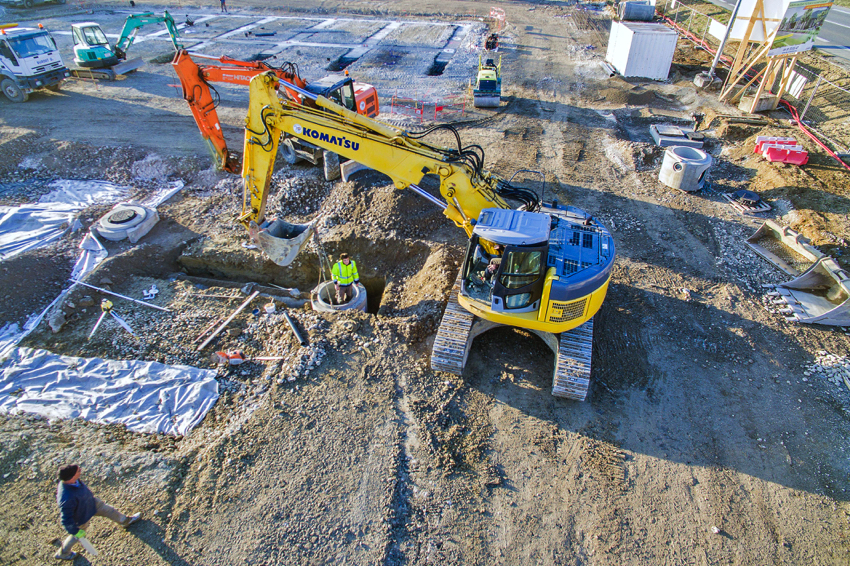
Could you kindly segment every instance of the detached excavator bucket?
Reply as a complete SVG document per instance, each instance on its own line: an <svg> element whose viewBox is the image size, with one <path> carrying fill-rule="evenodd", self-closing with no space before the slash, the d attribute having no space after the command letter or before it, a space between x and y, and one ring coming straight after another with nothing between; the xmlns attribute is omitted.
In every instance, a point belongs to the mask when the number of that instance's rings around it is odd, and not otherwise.
<svg viewBox="0 0 850 566"><path fill-rule="evenodd" d="M775 286L769 295L774 297L774 303L788 305L779 311L790 321L833 326L850 326L850 276L831 258L825 255L808 270L795 279Z"/></svg>
<svg viewBox="0 0 850 566"><path fill-rule="evenodd" d="M802 235L788 227L783 227L773 222L768 220L747 240L748 246L765 259L789 275L796 276L808 269L824 256L821 252L814 248Z"/></svg>
<svg viewBox="0 0 850 566"><path fill-rule="evenodd" d="M276 220L259 226L251 221L249 228L249 232L253 241L276 265L286 266L292 263L297 255L309 242L315 231L315 221L308 224L293 224L280 220Z"/></svg>
<svg viewBox="0 0 850 566"><path fill-rule="evenodd" d="M790 281L772 286L773 290L768 293L776 305L787 305L779 311L790 321L835 326L850 326L850 278L834 259L819 252L801 235L788 227L782 227L772 221L766 221L753 236L748 239L748 245L760 255L794 278Z"/></svg>

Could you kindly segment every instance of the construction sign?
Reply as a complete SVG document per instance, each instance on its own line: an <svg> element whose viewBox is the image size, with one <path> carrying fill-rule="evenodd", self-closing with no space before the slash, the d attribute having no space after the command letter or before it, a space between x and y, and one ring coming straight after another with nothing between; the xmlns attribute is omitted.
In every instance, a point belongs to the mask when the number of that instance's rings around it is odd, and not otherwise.
<svg viewBox="0 0 850 566"><path fill-rule="evenodd" d="M777 30L776 34L768 52L768 57L797 54L811 49L832 5L832 1L814 0L792 1L788 6Z"/></svg>

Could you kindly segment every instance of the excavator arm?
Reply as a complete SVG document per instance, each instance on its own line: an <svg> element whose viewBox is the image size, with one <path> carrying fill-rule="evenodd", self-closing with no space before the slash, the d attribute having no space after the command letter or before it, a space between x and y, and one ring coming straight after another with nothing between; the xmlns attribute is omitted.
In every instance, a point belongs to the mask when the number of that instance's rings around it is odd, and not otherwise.
<svg viewBox="0 0 850 566"><path fill-rule="evenodd" d="M218 94L209 83L218 82L232 84L249 85L251 79L262 72L273 71L288 84L293 84L303 88L306 84L298 75L293 65L292 70L274 69L262 61L245 62L228 57L211 57L195 54L194 57L216 61L221 65L198 65L188 51L179 49L171 63L181 83L184 98L187 102L204 140L212 153L216 168L237 174L241 171L240 157L228 150L216 109L218 102ZM300 103L300 95L292 90L289 95Z"/></svg>
<svg viewBox="0 0 850 566"><path fill-rule="evenodd" d="M249 110L247 118L242 171L244 183L243 211L239 218L253 236L263 227L271 177L281 135L286 133L388 175L399 189L410 188L442 207L445 215L470 235L481 210L485 208L510 208L500 193L504 188L503 181L479 169L482 164L470 158L463 148L450 150L429 145L415 139L403 131L353 112L321 96L315 98L316 109L277 98L278 79L271 73L263 73L251 80ZM422 190L418 185L427 173L439 176L442 200Z"/></svg>
<svg viewBox="0 0 850 566"><path fill-rule="evenodd" d="M163 16L156 16L151 12L131 15L126 18L121 34L114 47L115 54L121 59L126 58L126 52L134 41L137 32L140 27L150 24L159 23L164 23L166 26L176 51L183 49L176 23L166 10Z"/></svg>

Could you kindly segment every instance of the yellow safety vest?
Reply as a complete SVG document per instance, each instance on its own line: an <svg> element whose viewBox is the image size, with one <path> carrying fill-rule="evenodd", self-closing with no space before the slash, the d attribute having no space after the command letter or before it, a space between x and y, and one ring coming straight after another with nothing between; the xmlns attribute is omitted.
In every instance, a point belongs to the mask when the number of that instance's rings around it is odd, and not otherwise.
<svg viewBox="0 0 850 566"><path fill-rule="evenodd" d="M347 265L340 261L335 264L332 269L332 276L334 281L341 285L349 285L358 280L359 280L359 277L355 261L352 259L348 265Z"/></svg>

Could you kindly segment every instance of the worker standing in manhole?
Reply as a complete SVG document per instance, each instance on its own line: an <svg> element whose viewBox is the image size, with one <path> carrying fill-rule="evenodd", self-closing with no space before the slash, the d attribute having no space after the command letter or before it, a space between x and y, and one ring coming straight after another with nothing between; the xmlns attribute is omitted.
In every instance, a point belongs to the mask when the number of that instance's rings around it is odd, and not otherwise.
<svg viewBox="0 0 850 566"><path fill-rule="evenodd" d="M60 508L61 521L69 535L61 545L60 550L55 554L55 558L62 560L73 560L78 554L71 550L78 541L91 553L97 554L86 538L86 530L92 517L97 516L106 517L125 528L139 520L141 512L128 517L94 496L87 486L80 479L82 468L78 465L69 465L59 468L59 482L57 490L57 502Z"/></svg>
<svg viewBox="0 0 850 566"><path fill-rule="evenodd" d="M353 285L359 283L359 277L356 262L349 257L348 253L342 253L338 262L332 267L332 276L335 286L338 304L344 304L349 302L353 297Z"/></svg>

